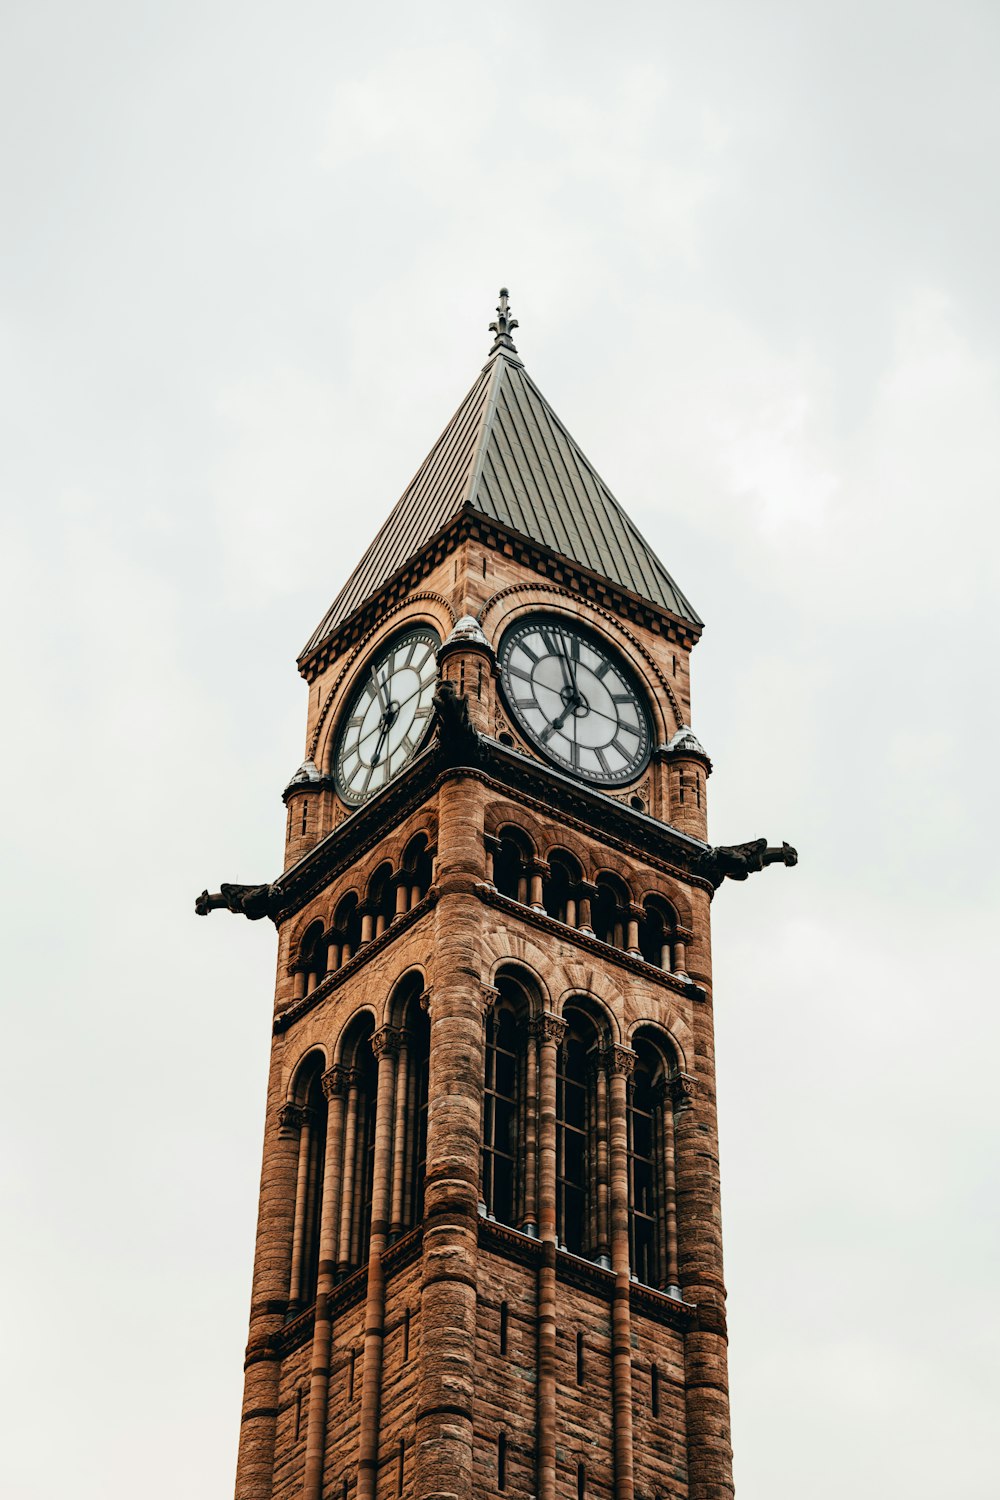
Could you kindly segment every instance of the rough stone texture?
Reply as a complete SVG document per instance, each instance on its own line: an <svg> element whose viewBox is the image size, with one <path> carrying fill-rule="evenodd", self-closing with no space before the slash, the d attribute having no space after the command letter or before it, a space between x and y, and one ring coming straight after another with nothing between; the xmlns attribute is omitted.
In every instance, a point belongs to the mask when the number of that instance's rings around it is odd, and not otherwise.
<svg viewBox="0 0 1000 1500"><path fill-rule="evenodd" d="M236 1490L238 1500L287 1500L302 1493L312 1337L286 1322L297 1160L296 1133L281 1123L303 1060L318 1050L324 1069L340 1063L345 1033L360 1013L369 1013L373 1030L400 1024L392 999L401 979L417 973L430 1011L430 1076L424 1221L409 1260L386 1250L384 1298L337 1287L334 1295L322 1500L356 1500L361 1442L375 1443L377 1499L456 1500L497 1495L497 1439L507 1436L507 1494L577 1500L577 1465L586 1464L586 1500L721 1500L732 1495L714 1066L708 885L648 855L629 802L701 839L706 833L706 762L658 751L632 787L621 789L620 833L601 838L553 796L548 805L515 796L476 772L455 768L435 783L424 806L391 823L300 909L280 921L275 1015L296 1017L273 1036L243 1426ZM669 1034L685 1079L686 1101L675 1117L679 1270L685 1298L697 1308L685 1333L682 1317L647 1318L620 1267L619 1377L612 1379L613 1274L592 1291L568 1278L562 1257L537 1243L507 1252L485 1234L478 1213L484 1019L499 969L513 961L536 978L542 1009L558 1018L568 997L586 994L607 1017L611 1042L628 1050L638 1025L652 1024ZM306 751L325 780L296 789L289 801L286 869L348 815L328 780L340 708L350 697L374 650L404 625L431 623L444 640L459 616L476 615L491 648L519 614L544 609L577 616L627 655L649 694L657 745L664 747L690 717L689 632L622 615L515 558L470 539L437 563L414 596L387 599L384 615L356 639L348 630L311 674ZM625 880L633 903L657 892L673 903L685 935L685 970L701 992L516 902L489 900L486 842L511 824L521 830L542 862L558 847L578 858L588 883L604 871ZM340 902L353 892L363 904L372 874L386 861L396 873L412 838L422 832L434 851L433 886L410 915L389 925L303 1003L298 955L303 936L317 919L329 930ZM475 728L534 756L503 705L490 653L473 640L448 649L441 669L467 699ZM542 1288L555 1286L554 1470L539 1473L539 1311ZM367 1437L361 1431L366 1305L383 1362ZM508 1353L499 1355L499 1309L508 1306ZM631 1425L631 1473L623 1473L622 1423ZM584 1381L577 1384L576 1333L584 1335ZM658 1370L658 1415L651 1410L651 1370ZM378 1171L392 1168L383 1130ZM355 1391L347 1397L353 1351ZM410 1349L402 1354L407 1311Z"/></svg>

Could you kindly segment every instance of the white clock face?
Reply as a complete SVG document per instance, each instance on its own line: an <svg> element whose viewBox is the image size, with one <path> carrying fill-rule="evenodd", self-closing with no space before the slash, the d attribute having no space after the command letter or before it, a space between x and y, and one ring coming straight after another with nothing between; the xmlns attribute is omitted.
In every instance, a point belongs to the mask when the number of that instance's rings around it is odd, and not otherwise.
<svg viewBox="0 0 1000 1500"><path fill-rule="evenodd" d="M418 628L398 637L372 659L363 675L361 684L348 704L339 731L335 760L337 790L345 801L357 805L371 797L402 769L419 747L430 724L437 673L435 656L441 641L431 629Z"/></svg>
<svg viewBox="0 0 1000 1500"><path fill-rule="evenodd" d="M643 768L650 752L651 734L644 698L634 676L622 658L588 630L552 616L532 616L512 627L501 642L499 654L505 696L522 728L539 749L573 774L600 785L618 785L631 781Z"/></svg>

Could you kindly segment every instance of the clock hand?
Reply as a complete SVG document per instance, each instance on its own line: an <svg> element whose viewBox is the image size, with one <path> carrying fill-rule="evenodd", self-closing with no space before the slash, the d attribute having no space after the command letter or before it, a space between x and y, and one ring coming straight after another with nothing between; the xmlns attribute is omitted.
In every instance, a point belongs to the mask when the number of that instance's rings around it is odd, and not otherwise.
<svg viewBox="0 0 1000 1500"><path fill-rule="evenodd" d="M383 718L382 724L371 762L373 768L377 765L380 759L382 747L388 734L389 724L387 719Z"/></svg>
<svg viewBox="0 0 1000 1500"><path fill-rule="evenodd" d="M551 735L562 728L566 720L582 703L582 700L576 692L562 711L541 733L540 737L543 741L547 742Z"/></svg>
<svg viewBox="0 0 1000 1500"><path fill-rule="evenodd" d="M378 695L383 711L383 716L389 712L390 706L390 700L387 687L383 682L375 668L373 666L372 673L372 677L376 687Z"/></svg>

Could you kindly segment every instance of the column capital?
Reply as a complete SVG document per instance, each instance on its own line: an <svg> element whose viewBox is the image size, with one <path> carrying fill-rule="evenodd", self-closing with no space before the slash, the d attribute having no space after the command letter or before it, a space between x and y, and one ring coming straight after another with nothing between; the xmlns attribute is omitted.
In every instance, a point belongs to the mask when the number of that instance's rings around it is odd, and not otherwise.
<svg viewBox="0 0 1000 1500"><path fill-rule="evenodd" d="M563 1018L551 1012L544 1012L535 1019L534 1024L537 1028L537 1035L542 1042L553 1042L558 1046L563 1042L567 1029L567 1023Z"/></svg>
<svg viewBox="0 0 1000 1500"><path fill-rule="evenodd" d="M377 1030L371 1037L371 1047L373 1053L378 1060L385 1053L395 1056L398 1052L401 1040L401 1032L395 1027L387 1025Z"/></svg>
<svg viewBox="0 0 1000 1500"><path fill-rule="evenodd" d="M324 1072L321 1078L321 1084L325 1098L329 1101L334 1097L345 1093L349 1085L351 1070L340 1064L334 1064Z"/></svg>
<svg viewBox="0 0 1000 1500"><path fill-rule="evenodd" d="M697 1093L698 1086L697 1079L692 1075L678 1071L668 1080L675 1108L679 1110L687 1108L693 1103Z"/></svg>
<svg viewBox="0 0 1000 1500"><path fill-rule="evenodd" d="M617 1044L611 1044L605 1050L606 1061L609 1075L621 1075L628 1079L632 1077L636 1059L635 1051Z"/></svg>
<svg viewBox="0 0 1000 1500"><path fill-rule="evenodd" d="M482 1004L484 1017L488 1016L492 1013L496 1001L500 994L500 990L495 986L483 983L481 989Z"/></svg>
<svg viewBox="0 0 1000 1500"><path fill-rule="evenodd" d="M298 1131L303 1123L307 1112L297 1103L293 1101L286 1101L279 1106L277 1114L279 1129L283 1135L290 1135Z"/></svg>

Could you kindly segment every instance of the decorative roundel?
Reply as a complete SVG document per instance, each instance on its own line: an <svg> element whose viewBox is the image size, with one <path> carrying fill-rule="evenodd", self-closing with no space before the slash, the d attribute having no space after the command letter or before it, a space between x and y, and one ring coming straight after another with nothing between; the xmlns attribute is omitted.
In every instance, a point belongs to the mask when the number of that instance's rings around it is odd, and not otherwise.
<svg viewBox="0 0 1000 1500"><path fill-rule="evenodd" d="M645 698L634 673L621 656L583 626L554 615L533 615L513 625L501 640L499 651L502 685L507 702L526 735L546 756L573 774L598 785L614 786L630 782L645 767L651 748L651 729Z"/></svg>
<svg viewBox="0 0 1000 1500"><path fill-rule="evenodd" d="M334 766L337 789L345 802L358 806L376 793L404 767L420 746L430 725L437 673L436 654L441 641L433 630L423 626L401 634L374 656L363 673L360 685L344 709L337 735Z"/></svg>

